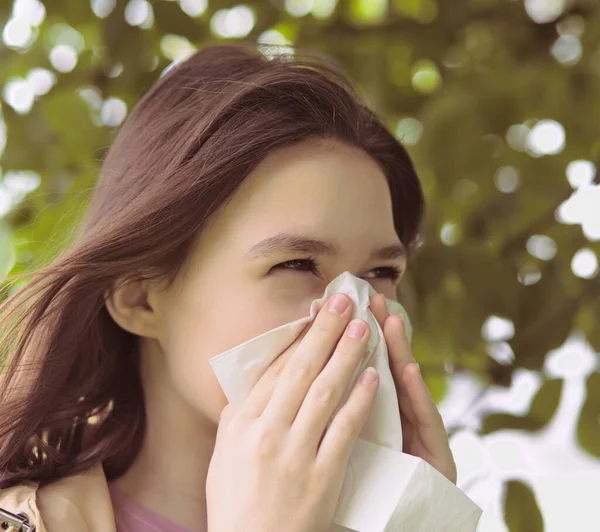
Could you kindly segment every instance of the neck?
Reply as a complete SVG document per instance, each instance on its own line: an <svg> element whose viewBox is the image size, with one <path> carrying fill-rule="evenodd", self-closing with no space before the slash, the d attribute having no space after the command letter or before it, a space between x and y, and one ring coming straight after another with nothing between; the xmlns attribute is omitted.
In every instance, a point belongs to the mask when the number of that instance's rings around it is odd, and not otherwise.
<svg viewBox="0 0 600 532"><path fill-rule="evenodd" d="M215 443L217 425L188 404L169 386L169 378L153 379L152 375L166 375L155 368L150 371L142 367L142 378L144 385L147 424L143 445L133 464L125 474L115 481L117 487L146 507L190 531L206 532L206 478Z"/></svg>

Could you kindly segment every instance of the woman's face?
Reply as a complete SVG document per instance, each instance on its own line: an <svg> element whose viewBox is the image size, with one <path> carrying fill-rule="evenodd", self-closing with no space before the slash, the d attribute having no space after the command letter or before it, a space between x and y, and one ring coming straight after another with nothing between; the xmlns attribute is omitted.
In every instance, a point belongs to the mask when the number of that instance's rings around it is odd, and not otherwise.
<svg viewBox="0 0 600 532"><path fill-rule="evenodd" d="M273 152L245 180L225 207L201 234L185 269L171 287L152 296L158 325L152 350L160 352L160 374L184 400L216 423L227 401L207 360L264 332L307 315L312 301L322 296L326 286L345 270L370 282L375 290L394 300L399 279L391 279L392 267L404 272L406 261L405 256L384 260L371 258L371 254L381 248L401 243L394 229L391 199L386 179L374 160L361 150L331 141L308 141ZM304 238L324 242L310 244Z"/></svg>

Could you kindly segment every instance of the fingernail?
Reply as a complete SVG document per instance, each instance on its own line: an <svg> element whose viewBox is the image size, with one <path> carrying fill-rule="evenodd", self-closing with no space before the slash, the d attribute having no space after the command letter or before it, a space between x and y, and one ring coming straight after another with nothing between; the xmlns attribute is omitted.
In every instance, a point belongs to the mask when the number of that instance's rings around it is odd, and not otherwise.
<svg viewBox="0 0 600 532"><path fill-rule="evenodd" d="M342 314L348 305L348 300L345 296L340 294L336 294L329 302L329 308L331 312Z"/></svg>
<svg viewBox="0 0 600 532"><path fill-rule="evenodd" d="M349 323L347 331L349 336L356 339L360 339L366 334L367 330L367 325L364 321L360 320L356 320Z"/></svg>
<svg viewBox="0 0 600 532"><path fill-rule="evenodd" d="M374 383L377 379L378 378L378 374L377 370L373 367L369 366L363 373L361 377L360 378L360 382L364 384L370 384Z"/></svg>

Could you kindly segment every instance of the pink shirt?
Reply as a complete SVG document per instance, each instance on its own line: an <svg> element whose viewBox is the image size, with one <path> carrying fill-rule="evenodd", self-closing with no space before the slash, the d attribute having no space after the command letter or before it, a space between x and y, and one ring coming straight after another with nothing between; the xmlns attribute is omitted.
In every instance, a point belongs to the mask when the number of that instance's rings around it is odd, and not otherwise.
<svg viewBox="0 0 600 532"><path fill-rule="evenodd" d="M190 532L177 524L164 517L153 512L139 503L134 499L127 495L112 483L109 483L109 490L114 510L117 532Z"/></svg>

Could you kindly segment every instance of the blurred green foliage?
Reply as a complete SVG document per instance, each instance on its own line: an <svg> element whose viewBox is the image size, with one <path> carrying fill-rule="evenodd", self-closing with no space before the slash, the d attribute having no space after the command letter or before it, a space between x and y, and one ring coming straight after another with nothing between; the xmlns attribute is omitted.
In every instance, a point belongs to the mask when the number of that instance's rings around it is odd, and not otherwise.
<svg viewBox="0 0 600 532"><path fill-rule="evenodd" d="M508 512L506 516L506 522L511 532L544 532L544 526L543 518L539 510L534 496L529 486L519 481L511 480L506 483L505 501L507 508L518 508L522 511L516 512Z"/></svg>
<svg viewBox="0 0 600 532"><path fill-rule="evenodd" d="M0 274L25 272L44 264L68 243L85 206L104 155L119 122L122 102L129 111L171 62L206 44L239 38L293 44L326 52L341 61L367 100L406 144L421 176L428 202L428 222L423 246L401 286L400 296L416 323L414 348L436 400L443 398L450 373L468 370L488 386L510 386L515 369L524 368L541 373L544 382L525 417L493 413L483 418L481 434L508 428L538 431L554 416L562 390L562 380L545 377L543 367L547 352L562 345L572 331L582 331L596 352L600 350L600 279L574 276L571 259L583 247L600 255L600 242L586 237L580 225L557 222L556 210L573 192L565 173L570 162L582 159L600 165L600 11L595 0L566 2L557 13L536 19L521 1L507 0L388 0L293 0L249 1L227 21L224 14L240 2L187 0L131 0L93 0L91 4L81 0L44 0L45 17L31 24L29 43L15 45L26 30L10 24L13 5L0 2L0 27L4 28L4 44L0 42L0 79L5 91L1 109L7 140L3 151L0 128L0 162L5 188L11 171L31 170L41 177L39 185L0 214ZM543 521L529 487L513 480L506 485L506 521L512 532L543 530ZM577 437L582 449L600 458L600 373L588 378L586 401L579 417ZM45 68L55 80L46 94L37 94L30 109L18 112L9 104L8 83L28 79L34 68ZM542 120L554 120L564 127L565 144L547 154L536 153L523 137ZM513 354L505 360L489 355L493 347L481 331L490 315L513 323L514 333L506 338ZM533 235L543 235L553 242L557 251L539 259L527 249ZM68 68L69 54L55 50L60 44L76 50L76 66ZM20 2L33 10L38 1ZM245 23L249 34L239 35ZM600 204L592 206L600 217Z"/></svg>

